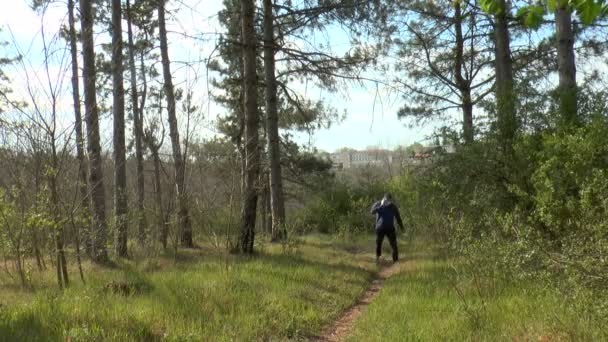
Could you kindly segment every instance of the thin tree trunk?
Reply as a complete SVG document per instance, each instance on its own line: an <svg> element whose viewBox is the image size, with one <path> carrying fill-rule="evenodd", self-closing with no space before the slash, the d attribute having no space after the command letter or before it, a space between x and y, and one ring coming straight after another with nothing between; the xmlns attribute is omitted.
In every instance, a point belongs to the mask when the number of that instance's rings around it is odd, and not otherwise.
<svg viewBox="0 0 608 342"><path fill-rule="evenodd" d="M128 209L126 173L125 122L124 115L125 111L123 69L122 15L121 0L112 0L112 63L113 85L113 101L114 135L113 139L114 147L114 204L116 228L116 245L115 247L117 255L121 257L127 257L128 253L127 247L128 221Z"/></svg>
<svg viewBox="0 0 608 342"><path fill-rule="evenodd" d="M167 249L168 239L168 223L166 219L163 207L162 199L161 176L161 161L159 156L158 149L152 151L154 167L155 200L157 208L159 231L160 229L159 239L163 247L163 249Z"/></svg>
<svg viewBox="0 0 608 342"><path fill-rule="evenodd" d="M265 174L265 191L264 189L265 198L263 204L264 212L267 216L271 218L272 212L271 206L270 189L270 174ZM269 234L272 234L272 221L271 219L266 222L266 224L264 227L265 232Z"/></svg>
<svg viewBox="0 0 608 342"><path fill-rule="evenodd" d="M508 14L510 11L510 6L507 0L499 0L499 4L501 11L496 15L495 30L495 54L496 88L497 111L499 139L505 153L512 150L512 144L517 130L516 107L514 90L513 69L510 46L510 36L508 28Z"/></svg>
<svg viewBox="0 0 608 342"><path fill-rule="evenodd" d="M243 202L241 216L241 231L240 246L243 253L252 254L255 236L256 210L258 191L256 181L257 183L259 172L259 115L257 105L256 43L256 36L254 26L254 15L255 9L253 0L241 0L242 20L242 47L244 71L243 77L244 81L245 135L245 151L246 163L245 186L242 198Z"/></svg>
<svg viewBox="0 0 608 342"><path fill-rule="evenodd" d="M154 173L154 198L156 206L157 222L157 228L154 234L154 239L162 243L163 249L167 249L168 237L168 221L165 215L165 212L163 208L162 198L161 177L161 160L159 155L159 151L162 145L162 140L159 144L155 143L152 135L144 135L143 139L151 153L153 161Z"/></svg>
<svg viewBox="0 0 608 342"><path fill-rule="evenodd" d="M57 178L60 172L56 146L57 146L56 130L57 126L57 102L55 94L51 89L50 96L51 94L51 108L52 120L51 124L47 127L50 140L51 154L51 160L50 169L45 172L48 178L48 184L50 192L50 196L49 209L52 214L53 222L55 227L53 233L55 238L57 263L56 265L58 285L60 289L69 286L69 282L67 268L67 264L64 251L64 228L62 223L60 211ZM47 57L47 50L45 44L45 54ZM48 64L47 71L48 73Z"/></svg>
<svg viewBox="0 0 608 342"><path fill-rule="evenodd" d="M56 143L54 134L53 132L51 139L51 151L52 165L53 172L49 172L50 201L51 211L53 214L54 223L56 224L54 234L56 249L56 255L57 259L56 268L58 284L59 288L68 287L69 283L66 260L63 243L64 236L63 232L64 230L61 221L59 210L59 198L57 186L57 177L58 167L57 154L55 145Z"/></svg>
<svg viewBox="0 0 608 342"><path fill-rule="evenodd" d="M16 254L15 267L20 277L22 287L26 288L27 284L27 280L24 269L23 268L23 260L20 248L20 246L17 246L16 250Z"/></svg>
<svg viewBox="0 0 608 342"><path fill-rule="evenodd" d="M33 235L34 243L34 247L33 247L37 265L39 271L41 272L44 270L43 269L40 250L38 246L38 240L37 233L34 233Z"/></svg>
<svg viewBox="0 0 608 342"><path fill-rule="evenodd" d="M260 177L261 177L260 182L260 186L262 187L260 196L259 197L259 203L258 207L260 211L261 216L260 218L260 222L262 229L265 233L270 233L266 229L267 221L271 221L270 215L267 215L266 206L266 200L269 195L269 191L267 181L269 181L267 177L264 179L266 172L261 172Z"/></svg>
<svg viewBox="0 0 608 342"><path fill-rule="evenodd" d="M164 82L164 90L167 101L167 106L169 126L175 167L175 181L177 194L178 213L181 237L181 245L184 247L193 247L193 237L188 205L188 197L185 188L185 164L182 156L180 142L176 112L176 103L170 68L170 62L168 53L167 38L167 34L165 20L165 0L158 1L158 14L159 26L160 46L162 63Z"/></svg>
<svg viewBox="0 0 608 342"><path fill-rule="evenodd" d="M465 143L469 144L473 142L474 140L473 112L473 106L471 96L471 89L466 88L461 90L462 96L463 126L465 139Z"/></svg>
<svg viewBox="0 0 608 342"><path fill-rule="evenodd" d="M74 6L74 0L68 0L68 13L69 35L72 70L72 78L71 76L73 103L75 118L75 123L76 145L77 159L79 164L78 169L78 186L80 194L80 204L85 214L89 214L89 202L87 184L86 160L84 150L85 143L83 134L81 106L79 86L78 63L78 58L77 37L75 25ZM85 232L85 248L87 253L91 256L91 248L92 244L89 233ZM75 227L75 229L81 230L82 227ZM82 236L78 232L76 236Z"/></svg>
<svg viewBox="0 0 608 342"><path fill-rule="evenodd" d="M38 231L34 230L32 234L33 249L39 271L43 270L42 262L43 258L41 256L39 244L40 244L40 235ZM36 162L34 168L35 168L34 175L34 180L35 194L38 195L40 191L40 182L39 171L40 169L37 156L35 159Z"/></svg>
<svg viewBox="0 0 608 342"><path fill-rule="evenodd" d="M51 267L56 267L56 264L54 258L55 253L54 252L52 249L49 249L49 260Z"/></svg>
<svg viewBox="0 0 608 342"><path fill-rule="evenodd" d="M244 98L245 81L243 78L244 72L242 62L242 55L241 58L241 73L240 73L242 81L241 84L241 88L239 100L240 106L240 111L238 112L239 130L240 130L236 140L236 144L238 151L240 159L240 189L242 195L245 191L246 175L246 169L247 171L246 162L246 155L245 148L243 140L245 139L245 102Z"/></svg>
<svg viewBox="0 0 608 342"><path fill-rule="evenodd" d="M272 240L276 241L286 237L286 231L284 226L285 220L285 210L280 158L280 145L278 127L277 92L277 85L275 73L275 42L273 28L273 4L272 0L264 0L264 59L266 94L266 123L268 150L270 173L270 194L272 226Z"/></svg>
<svg viewBox="0 0 608 342"><path fill-rule="evenodd" d="M558 70L559 78L559 93L561 117L562 124L569 125L579 123L577 112L577 92L576 73L574 49L574 36L572 26L572 13L567 3L563 6L559 6L555 13L556 29Z"/></svg>
<svg viewBox="0 0 608 342"><path fill-rule="evenodd" d="M454 63L454 73L457 85L461 94L463 121L463 133L465 144L469 144L473 142L474 138L473 117L473 109L471 97L471 88L470 81L463 77L464 51L464 38L462 30L462 25L463 19L462 14L461 3L457 1L454 4L455 13L454 22L456 45Z"/></svg>
<svg viewBox="0 0 608 342"><path fill-rule="evenodd" d="M40 235L38 231L34 230L32 234L33 249L39 271L43 271L43 258L41 255L39 244L40 244ZM40 192L40 171L39 159L36 152L33 157L35 162L34 171L34 186L35 190L34 192L37 197Z"/></svg>
<svg viewBox="0 0 608 342"><path fill-rule="evenodd" d="M108 259L106 243L107 241L107 226L105 208L105 195L99 128L99 118L96 97L96 78L94 44L93 33L93 21L92 0L80 0L81 21L83 53L83 67L85 111L87 126L87 147L90 159L89 168L89 182L91 189L92 224L93 244L93 260L97 262L106 262Z"/></svg>
<svg viewBox="0 0 608 342"><path fill-rule="evenodd" d="M80 252L80 238L79 234L80 230L76 225L73 213L70 213L70 220L73 228L76 234L75 253L76 251L77 264L79 272L80 277L83 284L86 283L84 277Z"/></svg>
<svg viewBox="0 0 608 342"><path fill-rule="evenodd" d="M132 21L132 14L129 0L126 1L127 16L129 52L129 60L131 84L131 94L133 117L133 127L135 144L137 189L137 214L138 236L139 243L143 245L146 238L146 223L144 209L144 173L142 137L143 135L143 118L140 113L137 84L137 74L135 60L135 48L133 40Z"/></svg>

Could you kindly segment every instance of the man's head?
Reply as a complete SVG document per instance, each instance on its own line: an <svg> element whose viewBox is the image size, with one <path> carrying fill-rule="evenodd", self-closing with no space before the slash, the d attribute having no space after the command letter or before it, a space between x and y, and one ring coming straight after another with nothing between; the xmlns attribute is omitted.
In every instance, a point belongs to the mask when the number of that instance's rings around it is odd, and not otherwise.
<svg viewBox="0 0 608 342"><path fill-rule="evenodd" d="M381 202L382 205L393 202L392 201L392 195L389 193L385 193L385 194Z"/></svg>

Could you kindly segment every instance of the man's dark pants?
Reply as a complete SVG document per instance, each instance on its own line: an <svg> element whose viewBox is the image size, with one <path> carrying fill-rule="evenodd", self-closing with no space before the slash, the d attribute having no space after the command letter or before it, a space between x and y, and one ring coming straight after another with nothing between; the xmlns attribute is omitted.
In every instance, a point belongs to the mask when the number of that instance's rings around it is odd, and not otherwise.
<svg viewBox="0 0 608 342"><path fill-rule="evenodd" d="M396 237L396 232L394 227L379 227L376 231L376 237L377 235L376 244L376 256L380 258L381 254L382 244L385 236L387 237L391 246L392 250L392 255L393 261L398 261L398 249Z"/></svg>

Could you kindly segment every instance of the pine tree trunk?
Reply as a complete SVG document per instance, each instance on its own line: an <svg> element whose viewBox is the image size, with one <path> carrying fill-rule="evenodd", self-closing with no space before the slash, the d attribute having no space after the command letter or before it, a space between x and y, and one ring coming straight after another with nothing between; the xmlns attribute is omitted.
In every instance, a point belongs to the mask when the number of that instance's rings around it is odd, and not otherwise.
<svg viewBox="0 0 608 342"><path fill-rule="evenodd" d="M256 35L254 27L254 15L255 9L253 0L241 0L242 20L242 47L244 71L243 77L244 81L245 135L245 158L246 168L244 190L242 197L243 202L241 210L241 229L240 246L242 253L252 254L255 236L257 193L257 184L260 166L259 165L259 116L257 104L256 45Z"/></svg>
<svg viewBox="0 0 608 342"><path fill-rule="evenodd" d="M270 168L270 192L272 227L272 240L276 241L286 237L286 233L284 225L285 221L285 211L283 189L280 159L280 139L278 129L277 88L275 73L275 45L273 29L273 5L272 0L264 0L264 59L266 94L266 122L269 164Z"/></svg>
<svg viewBox="0 0 608 342"><path fill-rule="evenodd" d="M559 90L561 118L562 124L569 125L578 123L577 106L577 94L576 73L574 49L574 36L572 26L572 14L567 4L556 10L555 18L556 24L557 53L559 81Z"/></svg>
<svg viewBox="0 0 608 342"><path fill-rule="evenodd" d="M78 171L78 186L80 194L81 205L85 213L89 213L89 204L86 166L86 160L84 150L85 143L83 134L81 106L79 86L78 63L78 58L77 37L75 25L74 6L74 0L68 0L68 11L69 39L71 56L72 78L71 76L73 103L75 118L75 123L76 145L77 159L79 164ZM79 231L76 235L80 237L84 234L85 242L85 248L88 254L91 255L91 237L88 231L81 235ZM79 230L82 228L78 226L74 228ZM78 245L81 242L77 241Z"/></svg>
<svg viewBox="0 0 608 342"><path fill-rule="evenodd" d="M132 26L132 14L129 0L126 1L127 16L129 52L129 59L131 90L131 94L133 117L133 126L135 145L137 187L136 185L137 199L137 214L138 236L139 243L143 245L146 238L146 224L144 208L144 196L145 198L144 177L143 142L142 143L143 131L143 118L140 111L138 99L137 76Z"/></svg>
<svg viewBox="0 0 608 342"><path fill-rule="evenodd" d="M177 191L178 213L179 221L181 232L181 246L190 248L194 246L192 230L188 206L188 197L185 188L185 165L181 150L176 113L176 103L168 53L166 24L165 21L165 0L159 0L158 15L161 56L164 81L164 90L167 101L167 106L169 126L175 167L175 182Z"/></svg>
<svg viewBox="0 0 608 342"><path fill-rule="evenodd" d="M89 184L91 188L90 193L92 213L92 239L93 245L92 252L93 260L97 262L106 262L108 259L106 243L107 241L107 226L105 208L105 196L99 128L99 118L96 97L96 74L93 31L93 21L92 0L80 0L81 23L83 52L83 70L84 88L85 114L87 126L87 147L90 161L89 164Z"/></svg>
<svg viewBox="0 0 608 342"><path fill-rule="evenodd" d="M125 122L124 115L125 111L124 94L123 63L122 16L121 0L112 0L112 60L113 90L114 144L114 160L115 164L114 183L114 203L116 226L116 254L121 257L126 257L128 253L127 249L128 219L128 209L126 173Z"/></svg>
<svg viewBox="0 0 608 342"><path fill-rule="evenodd" d="M465 145L473 142L474 138L473 115L473 108L471 98L471 87L470 82L463 77L464 51L464 38L462 30L462 25L463 19L462 14L461 3L457 1L454 4L455 13L454 20L455 35L456 43L454 63L454 72L456 83L461 94L463 121L463 133Z"/></svg>
<svg viewBox="0 0 608 342"><path fill-rule="evenodd" d="M499 135L499 139L505 153L512 150L512 144L517 130L516 107L514 90L513 69L510 46L510 36L508 28L508 14L510 11L510 6L507 0L499 0L499 5L501 9L500 13L496 15L495 30L495 60L496 82L497 114L497 120Z"/></svg>

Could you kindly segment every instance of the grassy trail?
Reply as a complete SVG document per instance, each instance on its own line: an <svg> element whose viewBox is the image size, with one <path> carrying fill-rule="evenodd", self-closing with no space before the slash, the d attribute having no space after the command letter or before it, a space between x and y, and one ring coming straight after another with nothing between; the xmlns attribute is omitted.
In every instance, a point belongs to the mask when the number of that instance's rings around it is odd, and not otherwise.
<svg viewBox="0 0 608 342"><path fill-rule="evenodd" d="M415 246L407 246L404 266L384 281L382 288L357 319L349 332L340 341L356 342L393 341L602 341L608 340L607 324L599 324L586 314L584 306L574 305L545 284L507 279L491 278L480 276L475 268L464 267L462 260L438 257L429 244L419 244Z"/></svg>
<svg viewBox="0 0 608 342"><path fill-rule="evenodd" d="M407 260L396 264L388 263L383 268L376 276L356 304L343 313L334 323L330 325L316 341L319 342L335 342L344 341L350 335L357 320L364 312L369 304L370 305L382 289L385 281L390 277L398 273L406 271L415 267L415 260Z"/></svg>
<svg viewBox="0 0 608 342"><path fill-rule="evenodd" d="M62 292L55 289L52 270L32 275L34 291L19 289L5 275L0 275L0 341L298 341L527 341L608 340L603 326L594 325L579 308L570 307L559 295L538 284L475 277L462 271L460 260L439 258L429 243L401 243L402 259L396 266L374 264L372 236L347 239L325 236L307 236L286 250L280 245L262 245L254 258L230 255L211 249L181 251L178 259L160 256L144 260L120 260L114 269L86 265L87 285L74 279L72 287ZM123 282L133 286L128 294L106 290L111 282Z"/></svg>

